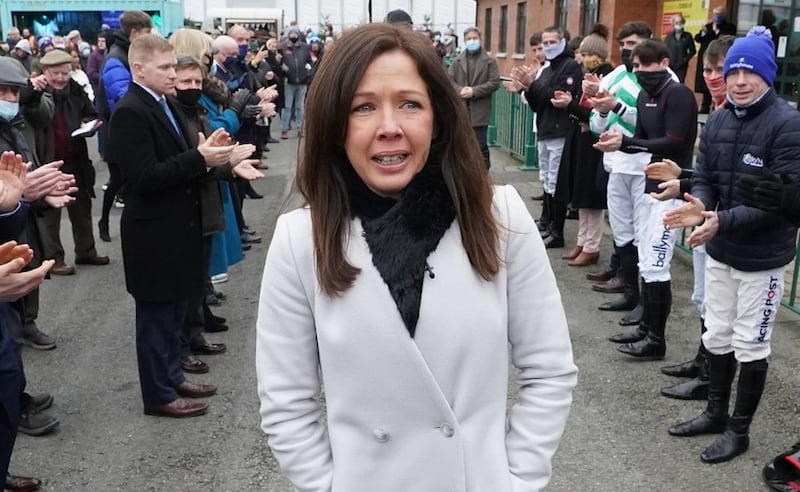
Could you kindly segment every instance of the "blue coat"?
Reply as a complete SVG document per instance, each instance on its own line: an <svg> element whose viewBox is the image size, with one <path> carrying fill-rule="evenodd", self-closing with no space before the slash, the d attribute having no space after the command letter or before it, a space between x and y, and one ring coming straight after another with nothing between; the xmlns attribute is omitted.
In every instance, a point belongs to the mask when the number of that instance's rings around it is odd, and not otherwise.
<svg viewBox="0 0 800 492"><path fill-rule="evenodd" d="M761 175L766 172L779 174L794 183L800 184L800 162L797 158L800 153L800 113L776 96L771 88L763 98L740 116L729 103L725 109L714 112L709 119L701 136L696 168L692 181L692 193L704 202L706 210L718 210L719 232L707 244L706 251L712 258L742 271L760 271L778 268L790 262L795 256L797 228L777 214L742 205L734 193L735 181L742 175Z"/></svg>

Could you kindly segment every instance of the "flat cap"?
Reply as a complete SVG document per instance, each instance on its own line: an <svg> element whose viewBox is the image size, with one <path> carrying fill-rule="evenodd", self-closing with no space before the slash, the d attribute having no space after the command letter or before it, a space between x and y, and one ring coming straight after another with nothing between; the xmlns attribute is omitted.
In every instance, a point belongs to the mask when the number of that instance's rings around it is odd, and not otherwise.
<svg viewBox="0 0 800 492"><path fill-rule="evenodd" d="M53 49L44 55L40 60L40 65L44 67L45 66L55 66L73 62L72 61L72 57L65 51L60 49Z"/></svg>
<svg viewBox="0 0 800 492"><path fill-rule="evenodd" d="M389 12L386 17L386 22L393 24L403 24L414 25L411 16L405 11L401 9L397 9Z"/></svg>

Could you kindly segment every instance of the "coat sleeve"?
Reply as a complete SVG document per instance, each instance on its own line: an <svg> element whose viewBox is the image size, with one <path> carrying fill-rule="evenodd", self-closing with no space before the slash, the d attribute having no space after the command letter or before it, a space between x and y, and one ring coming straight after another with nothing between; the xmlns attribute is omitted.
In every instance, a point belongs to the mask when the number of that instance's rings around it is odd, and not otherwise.
<svg viewBox="0 0 800 492"><path fill-rule="evenodd" d="M797 160L800 138L800 116L793 112L791 117L775 129L775 136L770 155L770 162L765 163L770 172L787 177L791 182L800 184L800 165ZM718 211L719 233L723 234L733 231L737 233L758 231L784 225L784 218L778 213L773 213L742 205L737 205L726 210Z"/></svg>
<svg viewBox="0 0 800 492"><path fill-rule="evenodd" d="M499 70L496 61L493 59L489 59L488 66L489 77L487 81L473 87L473 97L474 99L489 97L500 87L501 80L499 74Z"/></svg>
<svg viewBox="0 0 800 492"><path fill-rule="evenodd" d="M113 112L109 127L109 136L107 144L108 161L119 165L126 180L126 186L140 194L156 193L177 186L181 186L206 174L205 160L197 149L193 149L169 157L160 161L155 151L156 142L152 135L153 129L153 121L142 117L142 113L125 106L120 106Z"/></svg>
<svg viewBox="0 0 800 492"><path fill-rule="evenodd" d="M577 382L577 368L574 364L566 317L557 285L541 238L530 215L517 192L508 186L506 195L508 247L504 260L508 271L508 335L511 346L512 363L520 370L516 378L518 397L509 414L506 441L509 469L515 480L515 490L535 491L542 490L550 479L552 458L560 442L570 410L573 389Z"/></svg>
<svg viewBox="0 0 800 492"><path fill-rule="evenodd" d="M131 80L131 74L122 63L121 61L114 57L110 57L106 62L102 71L101 76L107 100L107 104L109 112L113 111L116 104L126 93Z"/></svg>
<svg viewBox="0 0 800 492"><path fill-rule="evenodd" d="M329 491L332 485L333 465L329 438L321 421L323 414L321 405L317 398L321 388L319 373L319 358L313 312L307 292L309 287L304 285L293 248L288 216L282 216L278 220L273 238L268 252L262 281L257 322L256 370L260 403L261 427L268 437L268 443L284 474L298 491L307 492ZM310 252L305 261L312 261Z"/></svg>

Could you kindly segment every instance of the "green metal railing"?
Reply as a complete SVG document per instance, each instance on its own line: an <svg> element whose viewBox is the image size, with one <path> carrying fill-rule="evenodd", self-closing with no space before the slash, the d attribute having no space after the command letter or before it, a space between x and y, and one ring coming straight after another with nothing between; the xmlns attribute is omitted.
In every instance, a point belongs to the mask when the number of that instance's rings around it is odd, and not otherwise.
<svg viewBox="0 0 800 492"><path fill-rule="evenodd" d="M534 114L527 105L523 103L519 94L509 92L501 88L493 94L491 120L488 132L488 142L490 146L499 148L506 151L513 157L521 161L521 170L538 170L538 156L536 148L536 139L533 130ZM800 260L796 259L787 266L787 279L788 285L784 287L787 294L782 302L783 306L795 313L800 314L800 305L797 300L798 290L798 280L800 276ZM691 248L685 243L688 231L684 230L676 245L680 249L691 254ZM799 241L797 253L800 259L800 243Z"/></svg>
<svg viewBox="0 0 800 492"><path fill-rule="evenodd" d="M534 114L527 105L523 103L519 94L509 92L501 88L493 93L491 120L488 132L488 145L494 147L498 147L506 151L513 157L521 161L521 170L538 170L538 156L535 135L533 131Z"/></svg>

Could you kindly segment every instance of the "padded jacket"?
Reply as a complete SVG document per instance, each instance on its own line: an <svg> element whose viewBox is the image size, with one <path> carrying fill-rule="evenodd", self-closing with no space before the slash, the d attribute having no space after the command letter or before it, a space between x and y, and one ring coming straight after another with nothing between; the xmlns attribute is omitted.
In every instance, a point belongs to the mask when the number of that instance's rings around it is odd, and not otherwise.
<svg viewBox="0 0 800 492"><path fill-rule="evenodd" d="M724 109L712 113L702 133L695 173L692 178L692 193L704 203L706 210L717 210L720 231L707 243L706 252L715 259L741 271L760 271L778 268L789 263L795 257L797 228L777 214L742 205L734 191L736 179L743 175L760 175L767 172L778 174L793 183L800 183L800 113L776 96L772 88L757 103L743 111L735 109L729 102Z"/></svg>
<svg viewBox="0 0 800 492"><path fill-rule="evenodd" d="M582 66L574 60L573 53L566 48L565 51L550 61L550 65L543 70L539 78L534 81L531 86L526 89L525 96L531 108L536 113L537 133L537 138L541 140L566 137L571 125L568 110L557 108L550 102L555 91L561 91L570 92L575 100L583 78Z"/></svg>

